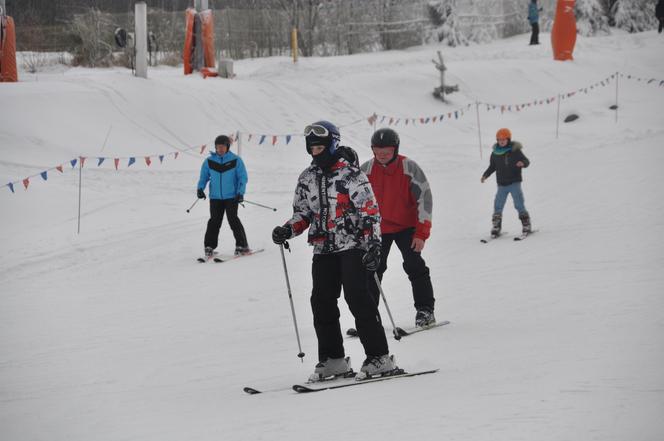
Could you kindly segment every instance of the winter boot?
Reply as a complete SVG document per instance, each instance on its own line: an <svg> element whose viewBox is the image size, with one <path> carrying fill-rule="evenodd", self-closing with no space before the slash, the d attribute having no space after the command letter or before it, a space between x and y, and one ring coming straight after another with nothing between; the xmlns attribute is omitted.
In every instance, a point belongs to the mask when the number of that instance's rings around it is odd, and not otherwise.
<svg viewBox="0 0 664 441"><path fill-rule="evenodd" d="M245 255L250 253L251 251L249 247L247 246L236 246L235 250L235 254L236 256L241 255Z"/></svg>
<svg viewBox="0 0 664 441"><path fill-rule="evenodd" d="M492 225L491 234L492 236L496 236L500 235L501 230L502 226L502 213L494 213L492 217Z"/></svg>
<svg viewBox="0 0 664 441"><path fill-rule="evenodd" d="M519 214L519 219L521 220L522 224L522 232L523 234L527 234L531 233L531 224L530 217L528 212L524 212Z"/></svg>
<svg viewBox="0 0 664 441"><path fill-rule="evenodd" d="M214 251L212 247L205 247L204 252L205 257L209 259L210 259L213 257L214 253Z"/></svg>
<svg viewBox="0 0 664 441"><path fill-rule="evenodd" d="M433 311L423 310L418 310L416 314L415 323L417 327L427 328L436 324L436 320Z"/></svg>
<svg viewBox="0 0 664 441"><path fill-rule="evenodd" d="M362 379L371 378L371 377L388 375L394 373L398 370L393 355L386 354L381 356L370 356L364 361L357 379Z"/></svg>
<svg viewBox="0 0 664 441"><path fill-rule="evenodd" d="M309 382L316 382L331 378L338 376L344 376L353 372L350 363L350 357L330 359L330 357L326 360L318 363L315 367L314 373L310 375Z"/></svg>

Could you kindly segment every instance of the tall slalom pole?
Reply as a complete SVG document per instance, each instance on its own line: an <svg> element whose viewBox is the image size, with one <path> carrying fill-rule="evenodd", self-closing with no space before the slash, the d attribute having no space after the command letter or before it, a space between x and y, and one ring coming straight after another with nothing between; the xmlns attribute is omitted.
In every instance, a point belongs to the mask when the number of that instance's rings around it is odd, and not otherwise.
<svg viewBox="0 0 664 441"><path fill-rule="evenodd" d="M556 139L558 139L559 135L559 131L560 111L560 106L561 96L562 95L558 94L557 99L558 103L557 104L557 111L556 130Z"/></svg>
<svg viewBox="0 0 664 441"><path fill-rule="evenodd" d="M79 156L79 182L78 203L78 219L77 234L80 234L81 214L81 205L82 183L82 174L83 160L82 156Z"/></svg>
<svg viewBox="0 0 664 441"><path fill-rule="evenodd" d="M618 100L619 80L619 72L616 72L616 81L615 100L615 123L619 122L618 121Z"/></svg>
<svg viewBox="0 0 664 441"><path fill-rule="evenodd" d="M301 359L302 363L305 355L302 351L300 339L294 306L292 296L290 284L287 269L284 251L284 244L279 244L283 264L285 277L287 286L287 290L291 309L292 315L297 341L299 352L297 356Z"/></svg>
<svg viewBox="0 0 664 441"><path fill-rule="evenodd" d="M482 149L481 130L480 125L479 106L479 102L476 101L476 113L477 121L478 133L479 145L480 159L482 159Z"/></svg>

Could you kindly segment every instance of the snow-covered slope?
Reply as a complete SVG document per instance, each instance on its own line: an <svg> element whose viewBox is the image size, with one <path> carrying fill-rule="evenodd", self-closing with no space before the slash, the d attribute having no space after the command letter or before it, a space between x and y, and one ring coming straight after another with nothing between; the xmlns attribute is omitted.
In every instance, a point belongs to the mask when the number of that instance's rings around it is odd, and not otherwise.
<svg viewBox="0 0 664 441"><path fill-rule="evenodd" d="M664 87L637 78L664 80L663 37L653 32L578 40L574 62L553 62L548 46L527 47L527 36L452 50L444 47L448 81L462 88L446 105L430 97L439 76L431 63L436 47L333 58L301 59L295 67L286 57L236 62L237 78L231 81L181 76L181 69L153 68L147 81L131 77L128 71L75 69L32 76L22 72L23 83L0 85L0 182L16 182L64 162L64 172L50 171L47 181L32 177L29 189L0 187L0 437L4 440L336 440L340 439L657 440L664 436L663 332L664 328L664 201L659 166L664 160ZM300 364L279 251L270 241L271 229L288 218L296 177L309 161L301 138L258 145L258 136L297 133L309 122L327 118L342 126L342 140L368 159L372 126L361 120L374 113L403 119L446 114L443 123L396 125L402 139L402 153L415 159L426 171L434 194L433 231L423 254L431 269L437 301L436 316L453 324L389 344L400 366L408 370L440 367L435 375L302 396L287 391L248 397L241 387L278 388L305 380L315 364L316 345L309 307L311 251L302 237L293 241L287 260L305 358ZM210 143L218 133L243 132L242 153L251 176L246 199L279 208L277 213L247 204L240 212L252 246L267 248L265 253L219 265L197 265L208 212L205 202L185 211L195 200L195 186L202 156L196 146ZM495 181L480 184L495 130L509 126L533 163L525 172L525 201L539 232L521 244L506 238L484 245L478 241L489 229ZM415 320L409 284L394 250L383 285L395 320L404 327ZM505 113L479 105L481 159L475 102L515 105L578 91L560 104L561 117L576 111L582 118L556 130L557 102ZM81 234L77 232L79 173L66 162L81 155L89 158L82 171ZM136 165L115 170L110 159L98 168L96 157L138 157ZM514 235L521 228L509 201L503 228ZM346 348L357 370L364 358L358 341L347 341ZM608 108L616 99L616 79L597 85L616 72L626 74L618 82L619 114ZM147 167L142 156L182 152ZM221 236L222 250L232 250L232 235L225 224ZM353 325L346 307L342 306L342 327ZM459 119L447 120L447 112L465 109Z"/></svg>

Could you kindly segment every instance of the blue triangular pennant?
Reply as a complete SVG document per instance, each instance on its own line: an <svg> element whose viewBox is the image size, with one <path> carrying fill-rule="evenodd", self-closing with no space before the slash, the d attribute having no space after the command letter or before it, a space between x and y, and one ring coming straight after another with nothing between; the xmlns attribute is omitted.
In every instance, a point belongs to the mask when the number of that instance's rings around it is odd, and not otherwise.
<svg viewBox="0 0 664 441"><path fill-rule="evenodd" d="M13 194L14 192L15 194L14 187L13 183L8 183L7 185Z"/></svg>
<svg viewBox="0 0 664 441"><path fill-rule="evenodd" d="M77 163L77 159L74 159L70 161L70 163L73 169L75 167Z"/></svg>
<svg viewBox="0 0 664 441"><path fill-rule="evenodd" d="M135 163L135 161L136 161L134 157L130 157L128 163L128 167Z"/></svg>
<svg viewBox="0 0 664 441"><path fill-rule="evenodd" d="M100 157L98 159L98 167L103 163L106 158Z"/></svg>
<svg viewBox="0 0 664 441"><path fill-rule="evenodd" d="M40 173L40 174L42 178L42 179L46 181L47 179L47 171L44 171Z"/></svg>
<svg viewBox="0 0 664 441"><path fill-rule="evenodd" d="M266 135L262 135L260 141L259 140L259 145L260 145L265 141L266 137Z"/></svg>
<svg viewBox="0 0 664 441"><path fill-rule="evenodd" d="M288 145L291 140L292 136L290 135L286 135L286 144Z"/></svg>

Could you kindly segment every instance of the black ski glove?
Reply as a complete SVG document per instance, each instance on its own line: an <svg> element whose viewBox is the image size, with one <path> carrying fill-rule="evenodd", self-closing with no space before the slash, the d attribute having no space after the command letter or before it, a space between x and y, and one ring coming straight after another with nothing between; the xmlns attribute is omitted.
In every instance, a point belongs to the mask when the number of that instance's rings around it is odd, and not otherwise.
<svg viewBox="0 0 664 441"><path fill-rule="evenodd" d="M240 204L244 202L244 198L242 194L238 194L237 196L236 194L235 201L239 204Z"/></svg>
<svg viewBox="0 0 664 441"><path fill-rule="evenodd" d="M292 235L292 228L288 225L283 226L278 226L273 229L272 235L272 239L274 243L279 245L285 243Z"/></svg>
<svg viewBox="0 0 664 441"><path fill-rule="evenodd" d="M206 196L203 190L202 189L198 189L197 192L197 197L200 199L206 199Z"/></svg>
<svg viewBox="0 0 664 441"><path fill-rule="evenodd" d="M378 268L380 263L381 247L375 244L369 246L369 249L365 253L362 258L362 263L368 271L375 272Z"/></svg>

